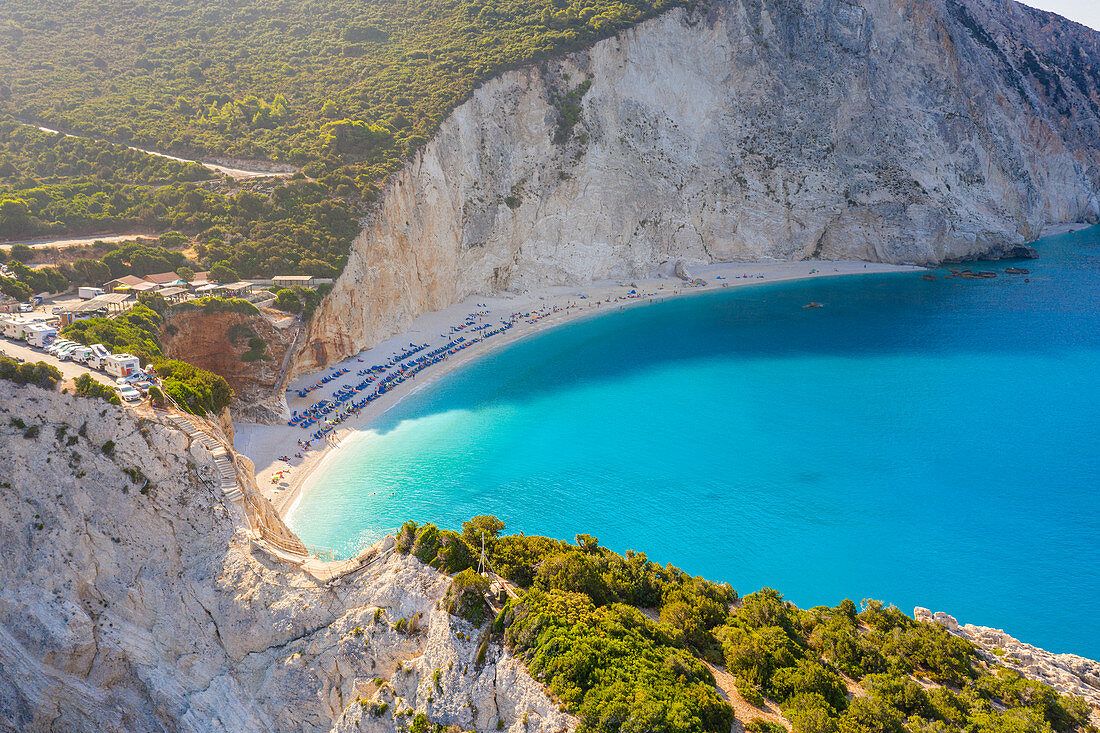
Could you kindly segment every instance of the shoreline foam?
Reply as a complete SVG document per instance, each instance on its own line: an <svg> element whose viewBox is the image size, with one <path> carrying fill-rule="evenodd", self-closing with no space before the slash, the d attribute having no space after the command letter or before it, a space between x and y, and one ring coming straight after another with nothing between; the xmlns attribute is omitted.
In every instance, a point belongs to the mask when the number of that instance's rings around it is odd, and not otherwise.
<svg viewBox="0 0 1100 733"><path fill-rule="evenodd" d="M288 385L290 409L299 411L334 392L338 385L353 381L354 372L301 399L294 390L317 382L320 375L344 366L350 370L384 362L391 355L411 342L428 342L433 348L449 339L448 329L476 310L489 311L484 321L491 322L515 312L554 308L562 309L532 324L521 322L510 330L428 368L421 376L402 383L338 426L332 442L317 443L292 464L287 478L272 484L272 474L286 466L277 456L292 456L300 451L297 440L308 436L300 427L235 423L237 449L255 463L257 485L286 521L297 509L310 484L331 455L347 445L348 439L367 429L394 406L458 368L528 336L569 323L634 306L687 295L739 287L838 276L923 271L922 267L853 261L798 261L778 262L723 263L699 267L693 275L707 283L698 287L676 279L630 279L597 282L578 286L552 286L524 293L473 296L448 308L419 316L408 330L320 372L300 377ZM645 297L626 298L631 289L643 293Z"/></svg>

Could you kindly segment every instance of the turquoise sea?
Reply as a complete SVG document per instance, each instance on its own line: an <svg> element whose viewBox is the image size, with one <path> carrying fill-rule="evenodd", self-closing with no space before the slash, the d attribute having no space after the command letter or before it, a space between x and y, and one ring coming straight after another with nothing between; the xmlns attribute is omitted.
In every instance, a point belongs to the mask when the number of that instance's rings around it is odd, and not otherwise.
<svg viewBox="0 0 1100 733"><path fill-rule="evenodd" d="M910 612L915 604L946 611L966 622L994 626L1044 648L1100 658L1100 286L1100 227L1039 241L1041 260L975 264L1001 273L995 280L925 280L911 273L843 277L733 289L631 308L547 331L474 362L404 401L327 462L290 522L305 541L348 553L409 518L457 529L471 515L491 512L505 521L509 531L571 539L577 533L590 533L611 549L645 551L651 559L731 584L743 594L771 585L802 607L877 597ZM1030 268L1030 276L1003 274L1009 264ZM823 309L802 309L809 300L825 303Z"/></svg>

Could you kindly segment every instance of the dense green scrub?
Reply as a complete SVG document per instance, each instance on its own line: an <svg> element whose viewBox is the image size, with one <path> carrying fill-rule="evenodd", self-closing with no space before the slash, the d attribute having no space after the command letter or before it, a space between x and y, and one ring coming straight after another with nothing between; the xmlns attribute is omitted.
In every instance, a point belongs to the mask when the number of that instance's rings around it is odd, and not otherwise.
<svg viewBox="0 0 1100 733"><path fill-rule="evenodd" d="M0 112L109 139L172 151L226 154L303 164L320 160L330 166L361 161L350 173L376 179L400 166L400 158L432 135L446 114L469 95L475 86L501 70L583 45L677 4L679 0L498 0L489 3L446 0L338 0L322 3L311 0L182 0L168 4L151 0L75 0L63 3L10 0L0 10L0 67L7 70L0 88Z"/></svg>
<svg viewBox="0 0 1100 733"><path fill-rule="evenodd" d="M0 378L7 379L19 384L33 384L43 388L52 390L56 388L62 377L61 373L56 367L41 361L35 363L27 362L21 363L6 356L0 355Z"/></svg>
<svg viewBox="0 0 1100 733"><path fill-rule="evenodd" d="M343 267L351 241L359 229L352 204L334 196L327 185L300 177L288 181L233 184L220 179L207 181L211 172L199 165L179 163L111 144L51 134L8 120L0 120L0 238L14 239L125 230L140 227L161 231L170 230L196 237L197 267L217 267L219 263L246 277L299 273L332 278ZM109 261L112 276L164 271L168 262L122 271ZM181 242L189 237L176 235Z"/></svg>
<svg viewBox="0 0 1100 733"><path fill-rule="evenodd" d="M482 543L493 569L522 590L493 621L492 631L526 662L529 671L581 720L581 731L651 731L727 733L734 713L719 693L706 662L724 666L736 677L738 691L752 703L776 702L797 733L1041 733L1090 730L1085 701L1060 695L1051 688L980 660L974 647L937 625L920 623L876 601L864 601L862 612L848 599L834 608L799 609L768 588L740 599L730 586L690 576L673 566L658 566L639 553L618 554L599 546L595 538L578 534L576 546L543 537L499 536L504 524L492 517L477 517L463 525L463 533L407 522L397 536L397 549L457 577L447 597L447 609L472 621L481 621L473 607L476 594L485 592L469 568L476 566ZM748 728L770 730L762 719ZM861 689L853 696L849 683Z"/></svg>

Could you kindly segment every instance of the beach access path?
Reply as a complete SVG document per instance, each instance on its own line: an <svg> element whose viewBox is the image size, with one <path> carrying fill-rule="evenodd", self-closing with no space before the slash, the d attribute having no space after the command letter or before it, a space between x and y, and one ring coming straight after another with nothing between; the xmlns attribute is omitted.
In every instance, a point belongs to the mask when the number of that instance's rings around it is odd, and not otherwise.
<svg viewBox="0 0 1100 733"><path fill-rule="evenodd" d="M515 312L556 311L532 324L523 318L513 328L466 349L429 368L391 390L339 425L331 439L313 440L310 450L303 450L296 441L307 440L320 425L306 429L287 425L235 424L235 448L254 462L257 485L284 518L290 515L320 465L354 433L365 428L408 395L426 387L458 367L517 340L562 323L687 294L784 281L833 276L925 270L921 267L854 261L799 261L781 262L724 263L691 268L692 277L706 283L698 287L678 278L630 279L597 282L584 285L546 287L527 292L472 296L460 303L416 318L410 329L322 371L292 380L287 386L287 400L291 411L301 412L322 399L330 398L337 389L363 380L356 372L383 363L412 343L430 345L422 353L433 351L459 335L476 336L479 331L451 333L451 327L462 324L470 313L485 313L477 323L497 324ZM299 399L297 390L317 383L324 376L345 367L349 372ZM292 458L289 464L278 459L284 455Z"/></svg>

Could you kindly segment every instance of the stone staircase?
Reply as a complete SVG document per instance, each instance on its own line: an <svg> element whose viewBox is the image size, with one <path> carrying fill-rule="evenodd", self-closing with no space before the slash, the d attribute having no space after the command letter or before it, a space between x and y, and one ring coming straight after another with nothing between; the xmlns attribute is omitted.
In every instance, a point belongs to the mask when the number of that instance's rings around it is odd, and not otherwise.
<svg viewBox="0 0 1100 733"><path fill-rule="evenodd" d="M177 415L171 415L169 421L188 435L193 441L197 441L209 450L213 456L218 476L219 487L227 500L234 502L242 501L243 497L232 462L227 451L223 445L198 428L187 418Z"/></svg>

